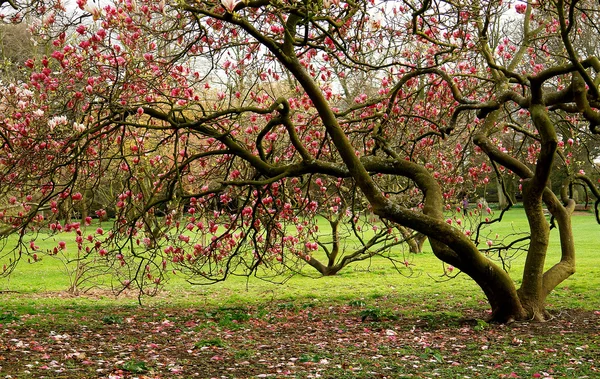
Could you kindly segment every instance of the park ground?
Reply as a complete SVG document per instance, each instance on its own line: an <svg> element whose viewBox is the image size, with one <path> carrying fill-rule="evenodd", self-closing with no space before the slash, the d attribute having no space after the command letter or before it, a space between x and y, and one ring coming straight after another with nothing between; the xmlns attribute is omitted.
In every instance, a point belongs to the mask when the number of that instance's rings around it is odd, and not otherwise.
<svg viewBox="0 0 600 379"><path fill-rule="evenodd" d="M555 313L555 318L543 324L526 322L507 325L491 325L484 322L485 308L456 310L449 298L436 300L436 309L419 307L416 303L404 305L399 297L375 297L369 299L325 304L320 300L276 301L261 305L206 307L159 306L158 298L153 306L96 306L91 302L69 306L40 306L28 313L7 312L1 315L0 340L0 377L8 378L405 378L600 378L600 311L564 310ZM25 303L36 299L28 297Z"/></svg>
<svg viewBox="0 0 600 379"><path fill-rule="evenodd" d="M52 261L20 266L13 276L0 283L0 378L391 378L600 378L600 267L597 263L598 228L590 214L575 219L579 242L578 271L548 297L548 308L554 317L546 323L519 322L506 325L495 325L484 322L489 309L480 290L464 274L452 279L444 275L445 268L428 252L412 257L409 271L395 271L387 261L373 260L347 269L336 276L316 279L298 275L283 284L274 284L255 279L236 278L211 286L192 286L183 281L172 280L156 297L142 299L141 306L134 291L115 297L111 292L94 289L76 297L64 291L69 285L67 275ZM511 273L518 282L520 257L513 262ZM511 228L519 228L520 213L511 220ZM549 264L557 258L557 251L551 251L548 258Z"/></svg>

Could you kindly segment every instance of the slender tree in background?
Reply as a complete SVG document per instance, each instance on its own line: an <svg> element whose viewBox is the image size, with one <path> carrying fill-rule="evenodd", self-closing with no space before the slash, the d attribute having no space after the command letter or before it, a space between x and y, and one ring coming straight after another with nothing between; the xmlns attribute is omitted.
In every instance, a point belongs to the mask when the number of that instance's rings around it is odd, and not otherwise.
<svg viewBox="0 0 600 379"><path fill-rule="evenodd" d="M20 234L19 247L5 257L7 273L22 254L38 254L29 232L42 227L77 233L77 247L57 246L55 252L70 247L113 268L123 287L159 285L167 271L177 268L195 281L224 279L229 275L256 275L267 278L307 262L315 267L320 246L330 258L337 252L336 222L348 225L365 253L392 250L414 230L427 237L435 256L474 279L491 303L491 320L546 319L545 297L575 271L575 247L571 230L572 201L568 184L581 183L599 199L591 164L586 172L576 158L597 145L599 63L595 49L587 49L590 33L596 33L597 5L588 1L534 3L483 1L468 2L422 1L373 2L361 1L164 1L129 0L98 4L77 0L78 9L70 12L60 1L13 5L24 13L3 18L31 20L35 34L50 41L54 49L48 56L25 61L30 78L2 86L2 188L7 200L2 213L3 235ZM490 209L480 204L465 218L459 205L467 190L487 185L494 178L519 181L529 226L528 235L509 242L483 237L482 229L494 221ZM120 182L114 203L115 221L111 229L90 232L82 226L89 221L60 223L46 215L77 208L78 201L91 201L108 176ZM520 289L497 262L514 246L527 253ZM559 229L561 259L545 270L551 224ZM330 220L334 236L325 244L317 222L319 214ZM562 171L566 190L554 193L549 180L554 169ZM544 216L544 206L552 215L551 223Z"/></svg>

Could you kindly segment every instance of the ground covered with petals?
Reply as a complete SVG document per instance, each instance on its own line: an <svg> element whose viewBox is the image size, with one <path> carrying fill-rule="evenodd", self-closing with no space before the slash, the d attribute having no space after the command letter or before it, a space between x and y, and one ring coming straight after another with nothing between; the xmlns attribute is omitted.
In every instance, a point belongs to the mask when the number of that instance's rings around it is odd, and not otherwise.
<svg viewBox="0 0 600 379"><path fill-rule="evenodd" d="M514 323L510 325L491 325L484 322L485 310L441 309L433 312L402 306L397 299L381 298L367 301L357 300L344 303L325 304L321 301L271 302L263 305L215 307L99 306L47 307L32 309L28 312L6 311L0 314L0 378L347 378L459 378L600 378L600 311L564 310L556 313L554 319L545 323Z"/></svg>

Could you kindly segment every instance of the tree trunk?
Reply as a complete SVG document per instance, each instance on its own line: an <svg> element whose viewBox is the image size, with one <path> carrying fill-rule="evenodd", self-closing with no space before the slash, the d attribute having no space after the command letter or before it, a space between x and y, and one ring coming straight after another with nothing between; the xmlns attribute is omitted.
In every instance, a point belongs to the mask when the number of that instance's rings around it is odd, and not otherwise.
<svg viewBox="0 0 600 379"><path fill-rule="evenodd" d="M312 257L306 262L310 265L310 266L316 269L321 275L326 276L332 276L337 274L343 267L344 266L338 265L340 264L331 266L322 264L320 261Z"/></svg>
<svg viewBox="0 0 600 379"><path fill-rule="evenodd" d="M498 201L498 205L499 209L506 209L509 203L506 195L505 195L501 179L497 177L496 180L497 187Z"/></svg>
<svg viewBox="0 0 600 379"><path fill-rule="evenodd" d="M399 230L403 238L406 242L408 246L411 253L417 254L421 253L424 243L427 238L427 236L421 233L410 230L402 226L398 226L398 230Z"/></svg>

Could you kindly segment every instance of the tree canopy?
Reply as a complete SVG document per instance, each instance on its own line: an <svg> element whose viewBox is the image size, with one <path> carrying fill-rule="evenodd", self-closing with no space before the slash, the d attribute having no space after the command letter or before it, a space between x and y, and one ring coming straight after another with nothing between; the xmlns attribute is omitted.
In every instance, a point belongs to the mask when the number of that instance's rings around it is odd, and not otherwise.
<svg viewBox="0 0 600 379"><path fill-rule="evenodd" d="M598 5L590 1L515 2L507 1L285 1L273 0L173 1L125 0L96 3L77 0L77 10L58 2L11 3L4 20L28 22L35 37L48 42L48 52L24 61L22 79L3 83L0 164L3 235L19 234L17 249L3 252L6 273L24 254L37 261L41 252L30 235L41 228L77 234L78 259L92 259L112 269L122 287L148 288L159 284L172 268L184 272L194 281L218 281L230 275L274 276L307 262L325 274L340 264L382 253L401 266L408 261L398 251L402 243L426 236L436 257L474 279L489 299L493 320L546 319L545 296L575 271L575 250L570 221L577 193L593 194L598 216L597 166L592 162L598 155L600 63L596 43ZM511 183L517 183L529 224L527 233L509 240L489 238L481 231L498 220L482 201L463 216L461 199L477 197L477 189L494 183L512 206ZM510 279L501 262L515 248L527 252L520 288ZM561 256L548 267L546 260L551 226L559 229ZM109 229L86 230L94 215L116 219ZM358 242L346 255L340 226ZM328 220L332 233L319 231L320 219ZM47 253L54 254L66 248L63 242Z"/></svg>

